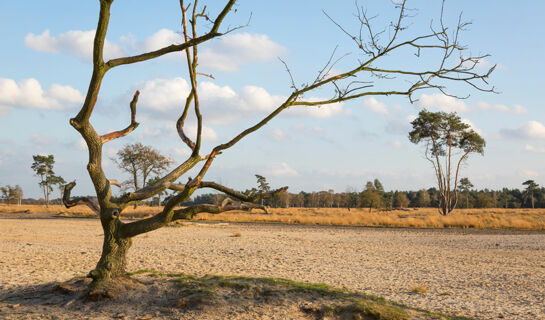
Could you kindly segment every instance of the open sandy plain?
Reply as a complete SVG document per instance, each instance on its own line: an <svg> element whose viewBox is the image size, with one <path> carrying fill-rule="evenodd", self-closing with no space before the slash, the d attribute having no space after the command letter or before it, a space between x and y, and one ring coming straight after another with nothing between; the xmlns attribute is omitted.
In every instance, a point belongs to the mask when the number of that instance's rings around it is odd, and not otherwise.
<svg viewBox="0 0 545 320"><path fill-rule="evenodd" d="M545 232L536 231L477 230L461 229L408 229L288 225L276 224L190 223L184 226L164 228L135 238L129 257L129 270L152 269L168 272L180 272L201 276L206 274L237 275L286 278L299 281L324 283L376 295L411 306L482 319L545 319ZM0 298L34 285L57 281L65 281L77 275L83 275L93 268L100 255L102 233L98 220L65 218L45 219L4 219L0 220ZM10 307L0 301L0 319L4 308ZM415 288L425 288L426 293L415 293Z"/></svg>

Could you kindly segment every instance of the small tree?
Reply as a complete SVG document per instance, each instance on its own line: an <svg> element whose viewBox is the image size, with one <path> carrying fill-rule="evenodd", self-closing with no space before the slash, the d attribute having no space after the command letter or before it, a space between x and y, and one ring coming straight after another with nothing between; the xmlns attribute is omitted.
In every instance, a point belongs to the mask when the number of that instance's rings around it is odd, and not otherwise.
<svg viewBox="0 0 545 320"><path fill-rule="evenodd" d="M53 190L53 186L65 183L64 179L60 176L56 176L53 170L53 166L55 162L53 155L49 155L45 156L41 155L34 155L33 158L34 161L31 167L35 172L35 175L39 176L41 181L40 180L39 184L43 191L46 208L49 204L49 195Z"/></svg>
<svg viewBox="0 0 545 320"><path fill-rule="evenodd" d="M23 197L23 192L22 188L18 185L16 185L15 188L15 193L17 200L17 204L20 205L21 205Z"/></svg>
<svg viewBox="0 0 545 320"><path fill-rule="evenodd" d="M474 187L474 186L467 177L465 177L459 180L458 190L465 193L466 203L466 208L469 208L469 193L470 189Z"/></svg>
<svg viewBox="0 0 545 320"><path fill-rule="evenodd" d="M20 189L19 185L15 187L8 185L7 185L3 187L0 187L0 191L2 194L2 198L7 205L11 204L12 202L17 203L19 203L18 198L19 200L18 188Z"/></svg>
<svg viewBox="0 0 545 320"><path fill-rule="evenodd" d="M533 180L528 180L522 183L522 184L526 186L526 189L525 189L523 194L526 200L530 200L532 209L533 208L535 208L535 203L534 194L537 189L540 186Z"/></svg>
<svg viewBox="0 0 545 320"><path fill-rule="evenodd" d="M430 206L431 202L431 200L429 194L426 190L420 190L417 192L416 199L416 205L421 208Z"/></svg>
<svg viewBox="0 0 545 320"><path fill-rule="evenodd" d="M461 165L468 157L472 153L484 154L485 141L481 136L472 129L468 124L464 123L456 113L434 112L430 112L426 110L421 110L417 118L411 122L413 129L409 134L410 141L416 144L423 142L425 146L425 157L433 166L438 184L440 197L439 206L440 213L447 216L456 206L458 199L457 189L459 172ZM458 149L461 151L461 156L457 161L452 159Z"/></svg>
<svg viewBox="0 0 545 320"><path fill-rule="evenodd" d="M270 191L270 187L265 177L257 174L255 174L256 179L257 177L257 182L258 186L257 188L258 192L261 197L261 205L263 205L263 200L264 202L263 195L266 193Z"/></svg>
<svg viewBox="0 0 545 320"><path fill-rule="evenodd" d="M359 204L360 202L360 207L367 207L369 208L369 212L371 212L373 208L377 209L381 207L382 203L382 198L380 194L375 188L373 182L369 181L366 183L366 187L365 189L360 195Z"/></svg>
<svg viewBox="0 0 545 320"><path fill-rule="evenodd" d="M126 144L125 147L117 152L118 159L112 159L122 171L128 172L131 178L123 183L135 191L142 187L145 187L148 183L148 179L151 174L159 175L169 168L172 162L170 158L160 154L161 153L150 146L144 146L142 143ZM155 178L154 182L158 180Z"/></svg>
<svg viewBox="0 0 545 320"><path fill-rule="evenodd" d="M406 208L409 206L410 202L409 198L407 196L404 192L395 192L393 202L393 206L396 208Z"/></svg>

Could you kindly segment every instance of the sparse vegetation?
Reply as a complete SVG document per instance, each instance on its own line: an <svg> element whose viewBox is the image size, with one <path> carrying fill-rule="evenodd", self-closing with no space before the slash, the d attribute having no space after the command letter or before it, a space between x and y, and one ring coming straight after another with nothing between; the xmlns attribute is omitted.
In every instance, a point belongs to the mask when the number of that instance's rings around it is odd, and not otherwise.
<svg viewBox="0 0 545 320"><path fill-rule="evenodd" d="M302 312L321 319L325 316L331 319L366 319L389 320L430 319L461 319L458 317L432 312L395 303L376 296L364 294L346 289L335 288L325 284L320 284L301 282L278 278L264 278L254 277L209 275L202 277L197 277L180 273L173 273L167 274L152 270L145 269L132 272L128 275L148 275L161 281L175 282L180 296L173 307L184 308L192 310L221 306L226 300L241 299L246 302L251 301L258 301L275 305L296 304Z"/></svg>
<svg viewBox="0 0 545 320"><path fill-rule="evenodd" d="M427 293L428 289L426 285L422 284L416 284L418 285L414 285L411 290L412 293L422 294L423 295Z"/></svg>
<svg viewBox="0 0 545 320"><path fill-rule="evenodd" d="M345 208L271 208L269 215L260 212L232 211L228 213L214 214L200 213L193 220L212 221L273 223L328 225L387 227L432 228L462 228L545 230L545 209L505 209L501 208L487 209L458 209L452 214L448 216L438 215L435 208L418 208L370 212L365 208L358 208L349 210ZM61 206L54 206L23 205L19 206L0 204L0 212L7 213L44 214L71 217L96 218L98 216L88 208L80 206L68 209ZM128 219L148 217L160 211L161 207L140 206L136 209L129 208L124 211L122 218ZM170 226L183 226L189 222L181 220Z"/></svg>

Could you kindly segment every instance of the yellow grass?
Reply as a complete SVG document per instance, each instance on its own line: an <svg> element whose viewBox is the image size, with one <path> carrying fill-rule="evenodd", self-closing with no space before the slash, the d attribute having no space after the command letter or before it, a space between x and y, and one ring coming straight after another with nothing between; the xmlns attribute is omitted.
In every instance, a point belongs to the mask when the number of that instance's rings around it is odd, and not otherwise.
<svg viewBox="0 0 545 320"><path fill-rule="evenodd" d="M215 215L211 214L200 214L193 220L244 222L269 222L274 223L333 225L360 226L437 228L478 228L503 229L545 230L545 209L457 209L448 216L441 216L435 208L419 208L407 210L379 211L373 210L370 214L368 209L322 208L270 208L270 215L259 211L247 212L233 211ZM20 205L22 206L0 204L0 212L21 212L26 210L30 213L43 213L58 214L62 216L72 216L91 217L95 216L88 207L80 206L69 209L59 205L51 205L48 209L44 206L30 205ZM136 210L131 207L123 211L122 216L128 218L139 218L149 216L160 211L160 207L139 206Z"/></svg>
<svg viewBox="0 0 545 320"><path fill-rule="evenodd" d="M423 284L417 284L419 285L414 285L411 290L412 293L426 294L428 290L427 286Z"/></svg>

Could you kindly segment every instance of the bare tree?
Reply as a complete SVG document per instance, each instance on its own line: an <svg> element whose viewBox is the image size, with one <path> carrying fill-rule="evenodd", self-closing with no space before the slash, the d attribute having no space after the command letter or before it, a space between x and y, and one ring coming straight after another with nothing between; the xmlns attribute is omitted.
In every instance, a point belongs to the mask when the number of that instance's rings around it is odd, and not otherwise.
<svg viewBox="0 0 545 320"><path fill-rule="evenodd" d="M17 200L17 204L20 205L21 205L23 197L23 192L22 188L18 185L16 185L15 188L15 193Z"/></svg>
<svg viewBox="0 0 545 320"><path fill-rule="evenodd" d="M433 166L439 189L439 209L441 214L448 215L456 206L458 199L457 187L459 174L461 165L468 157L472 153L484 154L485 140L467 124L462 122L461 118L454 113L436 112L430 112L423 109L412 123L413 130L409 134L410 141L416 144L422 142L425 144L425 157ZM460 152L460 157L457 162L453 158L458 151Z"/></svg>
<svg viewBox="0 0 545 320"><path fill-rule="evenodd" d="M155 51L104 61L103 50L112 0L101 0L98 24L95 35L93 51L93 71L85 101L79 112L69 123L82 135L89 149L89 161L87 168L97 195L97 202L85 197L70 197L75 181L66 186L63 200L67 207L85 203L99 214L104 232L104 243L101 257L95 269L90 271L92 294L108 294L108 283L113 285L118 282L110 280L125 276L126 256L132 237L161 228L174 220L189 219L201 212L217 213L238 209L250 209L256 207L255 202L262 198L277 195L285 191L286 187L264 194L247 195L217 183L204 181L205 175L216 158L253 132L257 131L286 109L298 107L321 106L369 96L408 96L411 102L414 93L425 88L434 88L445 92L444 82L453 81L466 83L481 90L492 90L480 87L480 83L484 84L492 69L482 75L475 72L474 67L482 57L463 57L457 56L465 49L458 43L458 34L466 24L460 23L451 34L442 23L432 28L428 34L410 37L406 34L406 6L404 2L398 6L399 14L391 26L390 37L383 39L373 29L363 10L358 9L361 26L353 36L339 25L356 43L364 59L354 62L353 68L334 74L330 71L337 66L338 59L333 55L312 81L300 86L296 85L292 73L285 63L291 82L291 92L280 105L260 121L243 130L231 139L202 154L201 146L203 122L200 109L198 86L198 76L203 76L198 70L198 45L211 39L219 37L236 29L219 30L225 18L233 8L236 0L228 0L222 10L214 16L198 6L196 1L190 5L180 0L183 43L171 45ZM113 68L149 60L176 51L185 52L191 88L176 124L179 136L191 151L191 155L182 163L154 183L116 198L112 196L111 185L102 168L102 146L109 141L125 136L138 127L135 117L139 91L136 92L130 104L131 114L130 124L123 130L101 135L91 126L90 117L94 110L103 78ZM125 208L134 202L153 197L167 189L176 190L176 194L168 200L161 212L149 218L128 222L121 221L120 216ZM437 68L426 70L411 70L417 65L410 63L403 69L391 68L381 65L387 56L407 53L407 48L417 54L428 50L442 52L438 61L434 61ZM176 208L199 188L213 188L241 202L225 201L219 205L195 205L183 208ZM361 80L360 76L369 76L376 79L386 80L398 76L407 81L395 81L385 90L373 88L374 82ZM187 116L192 110L197 120L196 139L190 139L184 130L184 124ZM305 97L330 87L332 94L329 98L317 101ZM198 165L198 173L193 177L186 177L186 184L177 184L176 180ZM210 24L209 31L201 35L197 34L199 20ZM370 34L366 39L364 31Z"/></svg>
<svg viewBox="0 0 545 320"><path fill-rule="evenodd" d="M160 152L150 146L145 146L141 143L127 144L120 150L117 153L118 159L112 158L119 168L130 174L130 179L129 179L123 183L123 189L127 190L131 188L135 191L145 187L146 187L150 174L160 175L170 167L172 160L168 157L160 154ZM137 202L134 202L134 208L137 208Z"/></svg>
<svg viewBox="0 0 545 320"><path fill-rule="evenodd" d="M20 204L19 190L20 191L22 196L22 190L18 185L14 187L9 185L4 186L6 187L0 187L0 191L2 194L2 198L5 202L5 203L9 205L12 201L18 203L16 204Z"/></svg>

